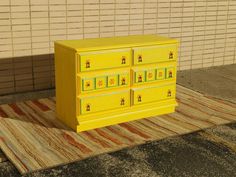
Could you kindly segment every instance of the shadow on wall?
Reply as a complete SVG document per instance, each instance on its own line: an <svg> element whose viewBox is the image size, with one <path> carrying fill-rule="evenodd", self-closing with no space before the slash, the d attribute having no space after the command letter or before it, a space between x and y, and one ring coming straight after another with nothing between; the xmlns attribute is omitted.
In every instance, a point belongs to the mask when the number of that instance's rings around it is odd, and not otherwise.
<svg viewBox="0 0 236 177"><path fill-rule="evenodd" d="M47 89L55 87L54 70L54 54L46 54L44 55L26 56L22 57L6 58L0 58L0 95L3 95L22 92L40 90Z"/></svg>

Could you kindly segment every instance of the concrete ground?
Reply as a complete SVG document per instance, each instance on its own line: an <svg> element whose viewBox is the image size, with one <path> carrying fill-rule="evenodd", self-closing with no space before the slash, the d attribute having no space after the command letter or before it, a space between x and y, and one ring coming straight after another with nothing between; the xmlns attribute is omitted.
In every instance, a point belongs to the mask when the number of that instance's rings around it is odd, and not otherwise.
<svg viewBox="0 0 236 177"><path fill-rule="evenodd" d="M228 65L216 67L208 68L197 69L193 70L181 71L178 74L177 83L191 89L211 96L216 97L230 101L235 103L236 101L236 64L232 65Z"/></svg>
<svg viewBox="0 0 236 177"><path fill-rule="evenodd" d="M28 177L45 177L51 176L68 177L72 176L85 177L174 177L236 177L236 123L232 123L227 125L219 126L189 134L170 138L159 141L150 142L146 144L107 154L104 154L81 161L25 175ZM199 69L179 72L177 82L179 84L208 95L228 100L232 102L236 102L236 65L228 65L219 67L204 69ZM54 95L54 90L44 91L38 93L19 94L14 96L5 96L0 99L1 103L16 101L31 98L37 98ZM18 177L20 175L14 166L8 161L0 163L0 176L11 176Z"/></svg>

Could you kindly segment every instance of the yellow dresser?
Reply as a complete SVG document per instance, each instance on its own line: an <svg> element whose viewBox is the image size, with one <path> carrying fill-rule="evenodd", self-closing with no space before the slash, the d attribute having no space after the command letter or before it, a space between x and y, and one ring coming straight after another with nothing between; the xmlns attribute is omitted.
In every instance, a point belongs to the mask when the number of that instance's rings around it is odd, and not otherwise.
<svg viewBox="0 0 236 177"><path fill-rule="evenodd" d="M176 90L176 65L178 44L177 40L153 35L141 35L139 36L132 36L108 38L77 40L68 40L55 42L55 62L56 84L56 108L57 116L60 120L73 129L78 132L105 126L147 117L174 112L177 103L175 98Z"/></svg>

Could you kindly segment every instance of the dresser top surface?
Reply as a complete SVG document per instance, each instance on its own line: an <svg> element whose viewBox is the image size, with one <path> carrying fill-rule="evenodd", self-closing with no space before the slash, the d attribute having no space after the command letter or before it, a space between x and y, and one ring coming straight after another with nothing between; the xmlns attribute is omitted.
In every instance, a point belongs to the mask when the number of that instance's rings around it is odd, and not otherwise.
<svg viewBox="0 0 236 177"><path fill-rule="evenodd" d="M175 39L169 38L161 36L153 35L134 35L130 36L113 37L105 38L100 38L88 39L72 40L68 40L56 41L55 43L56 45L60 45L74 50L79 52L95 50L112 49L116 48L135 47L150 45L151 45L175 43L179 42Z"/></svg>

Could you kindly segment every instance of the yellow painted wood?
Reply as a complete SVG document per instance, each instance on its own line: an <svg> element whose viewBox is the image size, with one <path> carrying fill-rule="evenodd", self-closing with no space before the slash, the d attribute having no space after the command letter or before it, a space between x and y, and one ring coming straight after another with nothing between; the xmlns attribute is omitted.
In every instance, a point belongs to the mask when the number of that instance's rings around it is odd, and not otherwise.
<svg viewBox="0 0 236 177"><path fill-rule="evenodd" d="M126 72L127 73L123 73L119 74L119 86L123 86L130 85L129 82L130 84L130 73Z"/></svg>
<svg viewBox="0 0 236 177"><path fill-rule="evenodd" d="M134 74L135 78L134 76L135 80L135 83L141 83L145 82L145 71L143 70L139 71L134 71Z"/></svg>
<svg viewBox="0 0 236 177"><path fill-rule="evenodd" d="M156 72L156 78L157 80L161 80L165 79L165 70L167 69L163 68L158 68Z"/></svg>
<svg viewBox="0 0 236 177"><path fill-rule="evenodd" d="M74 40L68 40L56 41L57 44L73 50L79 52L85 52L89 51L113 49L116 48L116 49L121 48L126 48L138 46L148 46L157 45L178 43L177 39L173 39L166 37L154 35L134 35L130 36L113 37L105 38L96 38L92 39Z"/></svg>
<svg viewBox="0 0 236 177"><path fill-rule="evenodd" d="M80 106L81 114L87 114L101 111L106 110L114 109L119 108L130 106L130 90L124 90L126 91L116 92L110 92L106 94L101 94L90 96L86 96L79 98L81 107Z"/></svg>
<svg viewBox="0 0 236 177"><path fill-rule="evenodd" d="M77 132L95 128L147 117L157 115L173 112L177 104L175 100L176 68L178 42L174 39L152 35L142 35L138 36L131 36L107 38L78 40L73 40L59 41L55 42L56 83L57 101L57 114L59 119Z"/></svg>
<svg viewBox="0 0 236 177"><path fill-rule="evenodd" d="M137 86L140 85L154 83L158 83L158 84L162 83L159 81L163 81L174 80L172 81L176 80L176 61L171 61L173 62L163 62L154 64L142 65L132 67L132 73L131 77L133 78L133 85ZM165 73L168 72L168 75ZM171 76L173 77L170 77Z"/></svg>
<svg viewBox="0 0 236 177"><path fill-rule="evenodd" d="M78 74L78 85L79 93L90 93L99 91L104 90L113 90L118 88L122 88L130 86L130 69L128 68L121 68L123 69L118 69L108 70L104 71L104 70L99 71L87 72L83 72Z"/></svg>
<svg viewBox="0 0 236 177"><path fill-rule="evenodd" d="M144 88L136 88L132 89L132 100L134 105L147 103L150 102L158 101L166 99L175 98L176 92L175 84L170 84L172 85L160 86L159 85L150 87L151 86Z"/></svg>
<svg viewBox="0 0 236 177"><path fill-rule="evenodd" d="M76 110L77 104L76 97L77 93L76 80L76 72L77 58L76 53L62 46L55 44L55 64L56 86L56 108L57 118L59 119L71 128L76 129L78 122L76 117L77 113L77 108Z"/></svg>
<svg viewBox="0 0 236 177"><path fill-rule="evenodd" d="M177 57L177 46L174 44L170 44L168 45L159 45L144 47L137 47L133 49L134 51L134 65L138 65L143 64L153 63L167 61L175 60Z"/></svg>
<svg viewBox="0 0 236 177"><path fill-rule="evenodd" d="M126 107L117 109L112 109L105 111L98 112L93 114L93 115L97 117L101 117L100 120L104 119L104 120L108 121L107 124L107 125L111 123L110 119L112 118L114 120L113 118L118 117L120 116L123 120L123 122L129 121L126 119L133 120L138 119L139 116L140 118L144 116L148 117L148 115L152 116L153 115L160 115L160 112L159 114L157 113L153 114L152 110L157 109L164 107L171 107L175 108L176 105L177 107L177 103L174 97L173 99L169 99L163 100L156 102L152 102L144 104L140 104L133 106ZM93 117L89 114L86 114L82 115L78 115L78 116L80 119L80 123L89 122L95 121L94 117ZM147 116L147 112L149 112L148 114ZM124 115L126 115L125 117L124 119Z"/></svg>
<svg viewBox="0 0 236 177"><path fill-rule="evenodd" d="M79 62L80 71L88 71L102 69L112 68L128 66L130 65L131 55L131 49L127 48L129 49L122 49L110 50L106 50L91 52L83 52L79 53ZM109 62L107 62L107 60L109 57Z"/></svg>

